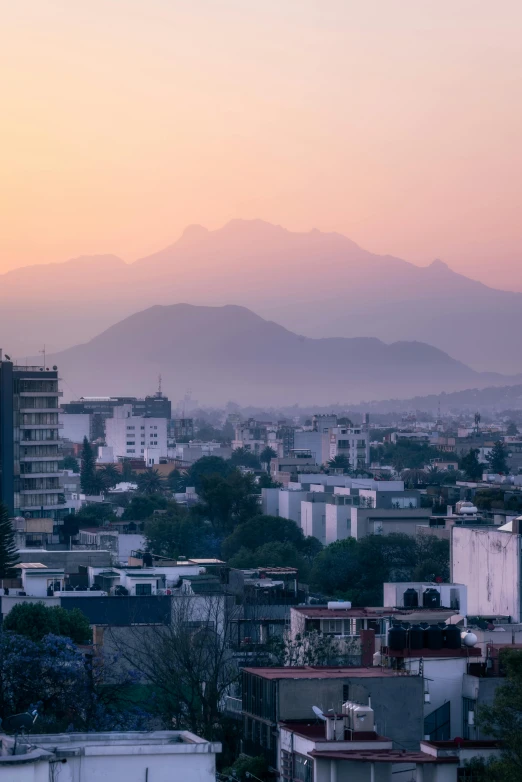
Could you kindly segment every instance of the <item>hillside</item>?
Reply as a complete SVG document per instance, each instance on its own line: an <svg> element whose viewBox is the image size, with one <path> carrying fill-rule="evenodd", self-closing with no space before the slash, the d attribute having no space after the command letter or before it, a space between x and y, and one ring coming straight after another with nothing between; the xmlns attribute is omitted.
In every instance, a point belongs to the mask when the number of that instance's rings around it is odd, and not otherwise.
<svg viewBox="0 0 522 782"><path fill-rule="evenodd" d="M0 332L4 349L18 356L34 354L46 343L48 350L57 350L91 339L95 334L136 311L157 304L187 301L196 305L223 305L231 302L252 308L261 315L309 337L375 337L388 341L415 340L431 344L478 370L514 374L522 371L522 356L518 345L522 322L522 294L496 290L456 273L439 260L424 268L397 258L370 253L340 234L312 231L300 234L258 220L248 221L235 220L212 232L200 226L190 226L176 243L159 252L128 265L114 256L81 257L61 264L28 267L0 275Z"/></svg>
<svg viewBox="0 0 522 782"><path fill-rule="evenodd" d="M313 339L300 336L239 306L206 307L179 304L167 306L155 306L130 316L86 343L49 357L48 361L57 364L68 389L76 395L143 394L152 392L161 372L164 391L176 401L189 389L201 403L220 404L232 399L244 404L274 404L347 402L402 396L502 382L502 378L479 374L434 347L417 342L397 342L388 345L374 338L333 338Z"/></svg>

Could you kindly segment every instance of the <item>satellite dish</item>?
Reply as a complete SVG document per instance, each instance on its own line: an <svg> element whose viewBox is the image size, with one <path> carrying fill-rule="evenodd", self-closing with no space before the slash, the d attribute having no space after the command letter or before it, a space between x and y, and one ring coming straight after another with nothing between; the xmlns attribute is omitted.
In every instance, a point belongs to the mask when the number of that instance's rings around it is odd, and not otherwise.
<svg viewBox="0 0 522 782"><path fill-rule="evenodd" d="M322 710L318 707L314 705L312 708L313 711L318 718L325 721L327 719Z"/></svg>
<svg viewBox="0 0 522 782"><path fill-rule="evenodd" d="M11 733L19 733L31 729L38 716L36 709L32 712L26 712L10 716L3 721L3 727L6 732Z"/></svg>

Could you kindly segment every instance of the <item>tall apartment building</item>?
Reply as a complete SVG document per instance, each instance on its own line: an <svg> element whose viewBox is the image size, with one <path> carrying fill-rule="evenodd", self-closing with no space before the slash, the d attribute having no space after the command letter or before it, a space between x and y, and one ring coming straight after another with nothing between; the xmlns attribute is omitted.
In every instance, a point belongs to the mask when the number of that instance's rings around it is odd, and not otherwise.
<svg viewBox="0 0 522 782"><path fill-rule="evenodd" d="M56 366L51 370L36 366L16 366L9 360L3 360L0 350L0 500L7 506L10 515L31 518L51 518L58 520L69 513L59 482L58 467L59 457L59 403L58 374Z"/></svg>
<svg viewBox="0 0 522 782"><path fill-rule="evenodd" d="M114 457L121 458L144 458L146 449L157 449L158 456L167 457L167 419L133 415L133 405L122 405L114 408L113 418L107 418L105 423L106 433L105 438L107 446L112 448Z"/></svg>

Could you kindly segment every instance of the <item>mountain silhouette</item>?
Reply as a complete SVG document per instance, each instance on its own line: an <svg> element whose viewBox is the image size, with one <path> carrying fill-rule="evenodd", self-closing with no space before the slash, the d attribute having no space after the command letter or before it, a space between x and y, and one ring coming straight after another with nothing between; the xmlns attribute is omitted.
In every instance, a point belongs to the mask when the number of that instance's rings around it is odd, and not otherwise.
<svg viewBox="0 0 522 782"><path fill-rule="evenodd" d="M48 361L57 364L68 389L75 395L142 395L154 391L158 374L162 374L164 391L174 400L181 398L188 388L202 404L222 404L231 399L243 404L323 404L415 395L507 382L505 378L478 373L434 347L417 342L398 342L387 344L375 338L309 338L295 333L240 306L209 307L178 304L167 306L157 305L135 314L114 325L90 341L49 357Z"/></svg>
<svg viewBox="0 0 522 782"><path fill-rule="evenodd" d="M341 234L313 231L298 233L258 220L234 220L212 232L201 226L189 226L175 244L128 265L115 256L80 257L67 262L21 268L0 276L0 332L4 349L19 356L34 354L46 342L49 349L59 349L82 342L134 312L153 305L184 301L204 306L234 303L254 309L262 316L309 337L374 337L388 341L416 340L433 345L479 371L493 371L513 374L522 371L522 353L519 349L519 336L522 326L522 294L497 290L454 272L440 259L423 268L392 256L371 254Z"/></svg>

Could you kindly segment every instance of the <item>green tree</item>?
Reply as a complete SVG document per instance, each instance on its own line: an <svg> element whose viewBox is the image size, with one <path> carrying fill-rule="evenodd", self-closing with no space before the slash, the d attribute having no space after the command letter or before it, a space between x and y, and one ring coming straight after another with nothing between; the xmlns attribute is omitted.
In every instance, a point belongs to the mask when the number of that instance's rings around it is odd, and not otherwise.
<svg viewBox="0 0 522 782"><path fill-rule="evenodd" d="M259 779L263 782L274 777L269 772L269 768L267 760L263 756L251 757L245 755L241 755L231 766L224 769L221 776L225 778L230 778L239 782L246 782L251 779Z"/></svg>
<svg viewBox="0 0 522 782"><path fill-rule="evenodd" d="M417 560L413 573L413 581L428 581L432 582L441 577L444 582L448 582L450 578L450 547L449 540L436 538L435 536L428 534L424 535L419 535L416 540Z"/></svg>
<svg viewBox="0 0 522 782"><path fill-rule="evenodd" d="M167 510L170 502L164 497L160 495L138 495L133 497L124 511L121 518L125 521L143 521L152 517L155 510Z"/></svg>
<svg viewBox="0 0 522 782"><path fill-rule="evenodd" d="M254 453L244 448L238 448L233 450L229 462L235 467L241 466L254 469L260 469L261 465L259 457Z"/></svg>
<svg viewBox="0 0 522 782"><path fill-rule="evenodd" d="M149 496L160 494L164 488L164 482L157 469L150 468L138 475L137 481L138 491L142 494Z"/></svg>
<svg viewBox="0 0 522 782"><path fill-rule="evenodd" d="M174 492L183 492L186 488L184 479L182 478L181 473L178 469L174 469L168 474L166 482L169 489Z"/></svg>
<svg viewBox="0 0 522 782"><path fill-rule="evenodd" d="M277 454L275 450L269 446L266 446L259 455L259 459L262 464L267 464L267 471L270 472L270 464L271 460L277 457Z"/></svg>
<svg viewBox="0 0 522 782"><path fill-rule="evenodd" d="M266 544L279 543L288 543L292 545L299 551L303 545L305 538L301 530L293 520L267 515L259 515L250 520L238 525L232 533L222 542L222 551L225 558L229 559L242 549L253 551Z"/></svg>
<svg viewBox="0 0 522 782"><path fill-rule="evenodd" d="M214 476L218 476L227 477L234 470L229 462L217 456L205 456L195 462L187 472L185 480L185 486L193 486L198 494L202 487L202 482L205 477Z"/></svg>
<svg viewBox="0 0 522 782"><path fill-rule="evenodd" d="M14 606L4 619L3 626L4 630L13 632L26 637L35 642L41 641L46 635L51 634L69 638L78 644L85 644L91 641L91 629L87 617L78 609L67 610L58 606L49 607L41 603L21 603Z"/></svg>
<svg viewBox="0 0 522 782"><path fill-rule="evenodd" d="M486 457L486 458L490 472L500 474L506 474L510 472L507 463L507 449L503 442L499 440L494 445L490 453Z"/></svg>
<svg viewBox="0 0 522 782"><path fill-rule="evenodd" d="M97 476L99 476L105 489L107 490L112 488L122 481L122 476L114 464L105 464L101 469L97 471Z"/></svg>
<svg viewBox="0 0 522 782"><path fill-rule="evenodd" d="M337 541L327 546L319 553L315 559L310 576L310 583L312 587L328 596L343 596L357 584L360 576L360 569L358 553L358 542L353 538L346 539Z"/></svg>
<svg viewBox="0 0 522 782"><path fill-rule="evenodd" d="M492 706L482 706L477 711L477 724L487 734L501 740L503 749L501 757L487 764L488 782L519 782L522 776L522 651L509 649L501 651L501 664L506 670L506 682L496 689Z"/></svg>
<svg viewBox="0 0 522 782"><path fill-rule="evenodd" d="M479 450L477 449L471 449L468 453L461 458L459 466L468 481L474 481L481 480L484 470L484 466L480 463L478 458Z"/></svg>
<svg viewBox="0 0 522 782"><path fill-rule="evenodd" d="M348 457L343 454L341 455L337 455L328 461L328 465L330 468L338 470L341 469L346 472L350 469L350 463Z"/></svg>
<svg viewBox="0 0 522 782"><path fill-rule="evenodd" d="M506 435L511 437L516 436L520 433L517 426L514 422L510 422L507 426L506 431Z"/></svg>
<svg viewBox="0 0 522 782"><path fill-rule="evenodd" d="M15 576L14 566L19 563L19 559L15 543L13 527L9 519L8 510L4 504L0 503L0 582L4 579L8 579Z"/></svg>
<svg viewBox="0 0 522 782"><path fill-rule="evenodd" d="M230 567L242 569L247 568L270 567L293 567L298 569L300 579L306 581L309 570L308 563L298 550L293 544L274 541L265 544L253 550L243 547L227 562Z"/></svg>
<svg viewBox="0 0 522 782"><path fill-rule="evenodd" d="M81 461L80 480L82 492L87 495L94 495L98 493L95 486L95 460L93 450L86 436L84 437L81 455Z"/></svg>
<svg viewBox="0 0 522 782"><path fill-rule="evenodd" d="M230 534L236 525L251 519L259 513L258 499L256 495L256 486L252 475L242 475L239 471L235 470L225 477L217 475L202 476L200 488L198 492L200 503L194 508L194 512L211 523L215 533L220 536Z"/></svg>
<svg viewBox="0 0 522 782"><path fill-rule="evenodd" d="M147 549L154 554L176 559L180 556L190 557L207 557L216 555L214 539L208 526L200 519L188 513L186 509L178 506L173 514L171 509L168 514L153 515L145 524L144 532L147 542Z"/></svg>
<svg viewBox="0 0 522 782"><path fill-rule="evenodd" d="M101 526L110 522L116 520L112 504L105 502L96 502L83 506L79 511L74 514L74 517L80 526Z"/></svg>
<svg viewBox="0 0 522 782"><path fill-rule="evenodd" d="M70 470L76 473L80 473L80 467L78 461L74 456L68 455L63 458L59 463L59 469L66 470Z"/></svg>
<svg viewBox="0 0 522 782"><path fill-rule="evenodd" d="M412 468L405 470L401 473L401 477L404 482L408 487L415 488L420 485L426 484L428 480L427 472L421 469L417 468Z"/></svg>
<svg viewBox="0 0 522 782"><path fill-rule="evenodd" d="M259 474L257 480L257 489L270 488L282 488L283 484L273 480L270 474L268 472Z"/></svg>

